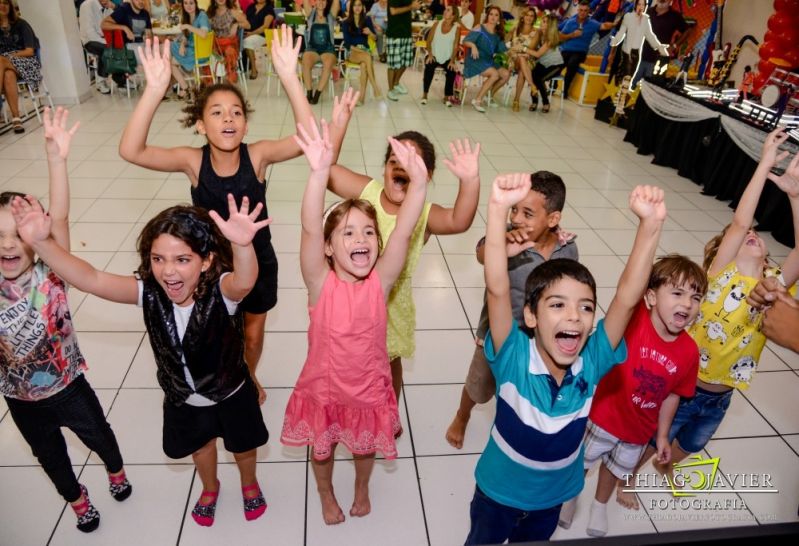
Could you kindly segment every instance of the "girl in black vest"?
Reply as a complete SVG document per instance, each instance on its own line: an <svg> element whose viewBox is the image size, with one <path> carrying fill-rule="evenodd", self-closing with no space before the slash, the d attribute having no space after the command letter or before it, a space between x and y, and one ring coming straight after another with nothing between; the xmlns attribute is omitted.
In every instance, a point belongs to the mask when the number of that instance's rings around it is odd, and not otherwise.
<svg viewBox="0 0 799 546"><path fill-rule="evenodd" d="M15 198L12 208L20 236L64 281L78 289L115 302L134 304L143 307L145 323L157 365L157 378L165 393L164 410L163 449L168 457L178 459L191 455L204 489L192 512L194 520L205 527L213 524L218 491L216 438L221 437L227 450L232 452L240 471L245 517L249 520L259 517L267 508L256 478L256 448L266 443L268 436L260 411L257 392L244 359L244 343L241 314L237 312L238 303L249 293L258 275L258 265L252 242L257 231L270 223L269 219L256 221L262 207L260 203L249 213L249 200L244 196L241 208L237 211L233 195L228 195L229 217L226 222L216 212L188 206L174 206L163 211L147 223L139 237L137 247L141 260L136 276L122 276L101 271L59 247L50 234L51 221L34 197Z"/></svg>

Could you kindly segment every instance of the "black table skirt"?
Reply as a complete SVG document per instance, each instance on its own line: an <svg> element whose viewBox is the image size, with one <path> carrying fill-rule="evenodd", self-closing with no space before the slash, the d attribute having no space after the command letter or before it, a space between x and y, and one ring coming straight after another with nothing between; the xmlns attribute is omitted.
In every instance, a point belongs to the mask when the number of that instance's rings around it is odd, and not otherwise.
<svg viewBox="0 0 799 546"><path fill-rule="evenodd" d="M654 155L653 164L675 168L679 175L690 179L703 188L702 194L713 196L720 200L731 201L730 207L734 209L758 164L738 148L722 128L719 117L696 122L677 122L668 120L655 113L640 95L628 122L628 128L624 140L633 144L641 155ZM770 231L775 239L786 246L793 248L794 238L791 209L788 197L772 183L767 182L755 213L758 231Z"/></svg>

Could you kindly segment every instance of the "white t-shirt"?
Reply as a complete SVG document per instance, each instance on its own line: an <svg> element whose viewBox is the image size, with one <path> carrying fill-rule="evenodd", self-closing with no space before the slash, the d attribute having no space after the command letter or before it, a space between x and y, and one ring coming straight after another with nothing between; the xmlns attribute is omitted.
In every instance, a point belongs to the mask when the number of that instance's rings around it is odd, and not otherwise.
<svg viewBox="0 0 799 546"><path fill-rule="evenodd" d="M465 15L461 14L460 22L465 29L471 30L474 26L474 14L469 10Z"/></svg>
<svg viewBox="0 0 799 546"><path fill-rule="evenodd" d="M182 342L194 307L194 302L186 306L179 306L173 303L173 314L175 321L179 338ZM213 400L194 392L186 399L185 403L192 406L209 406L217 404ZM196 387L184 357L182 357L184 374L187 383L192 391L196 391ZM236 313L239 302L234 301L229 299L222 294L223 300L230 316ZM139 293L137 306L142 307L143 303L143 281L139 280L138 285ZM236 393L244 383L242 382L228 397ZM220 277L219 281L220 285L223 278L231 272L225 272Z"/></svg>
<svg viewBox="0 0 799 546"><path fill-rule="evenodd" d="M101 27L101 23L103 19L112 13L112 9L104 9L98 0L86 0L80 5L79 12L80 41L84 45L89 42L96 42L105 43L105 38Z"/></svg>

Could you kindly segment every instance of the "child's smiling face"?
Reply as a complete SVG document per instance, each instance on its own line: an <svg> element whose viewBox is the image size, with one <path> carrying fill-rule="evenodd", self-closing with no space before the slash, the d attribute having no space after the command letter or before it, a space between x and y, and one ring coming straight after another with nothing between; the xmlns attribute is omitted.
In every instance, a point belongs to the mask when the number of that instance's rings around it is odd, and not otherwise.
<svg viewBox="0 0 799 546"><path fill-rule="evenodd" d="M388 201L393 205L400 206L405 198L410 180L409 176L397 159L393 151L391 151L385 164L384 169L384 194ZM402 140L401 142L412 145L420 156L423 156L423 152L419 145L411 140ZM428 171L428 181L430 174Z"/></svg>
<svg viewBox="0 0 799 546"><path fill-rule="evenodd" d="M524 309L525 325L535 330L535 343L542 358L548 368L556 367L563 368L573 364L584 346L593 327L596 303L591 286L564 275L542 291L535 310L531 310L528 304Z"/></svg>
<svg viewBox="0 0 799 546"><path fill-rule="evenodd" d="M648 289L645 297L647 305L650 309L650 317L657 332L663 339L670 340L674 338L695 320L699 312L702 299L704 295L696 290L690 281L686 281L680 286L675 286L669 283L662 285L655 290Z"/></svg>
<svg viewBox="0 0 799 546"><path fill-rule="evenodd" d="M352 207L341 219L333 230L329 239L325 244L325 252L328 257L332 257L333 267L338 277L343 280L354 282L366 278L373 268L377 260L379 252L378 232L373 219L356 207Z"/></svg>
<svg viewBox="0 0 799 546"><path fill-rule="evenodd" d="M510 222L513 229L520 229L527 232L530 241L539 241L542 236L558 225L561 215L559 211L548 212L546 208L546 199L544 195L537 191L531 190L524 199L512 207L510 213Z"/></svg>
<svg viewBox="0 0 799 546"><path fill-rule="evenodd" d="M212 255L204 258L192 250L190 246L180 238L164 233L153 240L150 252L150 263L153 276L171 301L178 306L186 306L194 303L194 295L199 283L201 274L208 269L212 260Z"/></svg>
<svg viewBox="0 0 799 546"><path fill-rule="evenodd" d="M17 231L17 225L12 215L9 207L1 207L0 212L0 273L5 280L15 280L30 269L33 265L35 253L30 245L25 244L20 238Z"/></svg>

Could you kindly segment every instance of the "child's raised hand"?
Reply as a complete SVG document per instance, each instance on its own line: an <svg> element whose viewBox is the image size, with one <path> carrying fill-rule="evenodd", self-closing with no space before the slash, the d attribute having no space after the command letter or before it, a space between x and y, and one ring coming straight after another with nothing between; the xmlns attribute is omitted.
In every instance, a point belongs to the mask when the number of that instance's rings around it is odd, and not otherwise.
<svg viewBox="0 0 799 546"><path fill-rule="evenodd" d="M479 162L480 144L476 143L473 149L468 138L450 142L450 150L452 155L452 159L445 158L443 162L448 169L460 180L465 181L479 181Z"/></svg>
<svg viewBox="0 0 799 546"><path fill-rule="evenodd" d="M394 154L400 164L409 176L411 182L420 182L426 184L428 177L428 172L425 164L422 158L417 152L416 148L411 144L397 140L389 136L389 142L392 148Z"/></svg>
<svg viewBox="0 0 799 546"><path fill-rule="evenodd" d="M310 135L302 124L297 123L298 134L293 137L295 141L302 150L310 166L312 171L319 171L329 168L333 162L334 153L329 134L327 122L323 119L321 122L321 134L316 122L312 123L312 132Z"/></svg>
<svg viewBox="0 0 799 546"><path fill-rule="evenodd" d="M293 77L296 70L302 38L298 36L296 45L293 40L293 33L291 27L284 24L273 34L273 40L271 44L271 54L273 67L281 78Z"/></svg>
<svg viewBox="0 0 799 546"><path fill-rule="evenodd" d="M52 220L48 214L46 214L40 202L33 196L27 195L23 198L18 196L14 197L11 203L11 212L17 225L17 231L21 239L27 244L31 245L37 242L45 240L49 237L51 229Z"/></svg>
<svg viewBox="0 0 799 546"><path fill-rule="evenodd" d="M159 40L157 36L153 40L147 39L144 46L137 49L138 58L144 72L148 88L150 87L164 94L168 88L172 78L171 63L171 56L170 43L168 39L164 42L163 49L159 47Z"/></svg>
<svg viewBox="0 0 799 546"><path fill-rule="evenodd" d="M334 102L332 111L331 122L334 126L343 128L347 126L354 110L360 94L361 93L351 86L340 96L334 97Z"/></svg>
<svg viewBox="0 0 799 546"><path fill-rule="evenodd" d="M43 119L46 152L49 158L53 159L58 158L65 159L68 157L71 141L81 122L76 122L71 129L67 129L67 122L69 111L59 106L53 114L49 107L45 107Z"/></svg>
<svg viewBox="0 0 799 546"><path fill-rule="evenodd" d="M779 152L779 147L788 139L788 134L782 129L778 128L768 134L764 142L761 154L761 163L768 166L770 168L787 157L788 153L787 151Z"/></svg>
<svg viewBox="0 0 799 546"><path fill-rule="evenodd" d="M629 202L630 209L641 219L651 219L660 221L664 221L667 214L664 197L664 193L662 189L656 186L640 185L634 188L630 195Z"/></svg>
<svg viewBox="0 0 799 546"><path fill-rule="evenodd" d="M235 200L232 194L228 194L229 217L227 221L223 220L219 214L215 211L209 211L209 214L217 225L224 236L234 245L243 246L250 244L257 231L271 223L272 219L270 218L257 222L255 222L262 208L262 204L258 203L255 207L252 212L249 212L249 199L245 196L242 200L241 208L237 210Z"/></svg>
<svg viewBox="0 0 799 546"><path fill-rule="evenodd" d="M531 188L530 173L510 173L512 174L499 175L495 178L492 187L490 198L490 204L497 205L507 208L509 208L520 201L527 195Z"/></svg>
<svg viewBox="0 0 799 546"><path fill-rule="evenodd" d="M792 160L782 175L778 176L772 173L769 173L768 178L771 180L783 191L791 198L795 198L799 197L799 153L797 153Z"/></svg>

